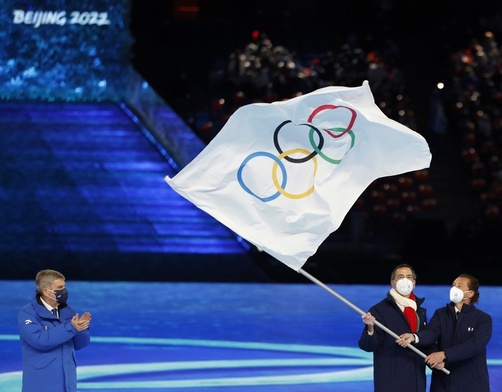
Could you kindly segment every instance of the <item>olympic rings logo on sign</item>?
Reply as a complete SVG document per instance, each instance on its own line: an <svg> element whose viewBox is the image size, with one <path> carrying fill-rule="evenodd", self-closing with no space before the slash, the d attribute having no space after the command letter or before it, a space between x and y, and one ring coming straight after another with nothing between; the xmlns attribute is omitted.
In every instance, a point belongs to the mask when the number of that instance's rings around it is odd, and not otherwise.
<svg viewBox="0 0 502 392"><path fill-rule="evenodd" d="M352 130L357 114L355 110L346 106L334 105L320 105L312 112L308 118L308 123L301 125L309 127L309 140L312 151L300 147L290 149L283 151L279 141L279 132L288 124L293 122L290 120L285 120L275 129L273 137L274 146L279 154L278 156L264 151L252 153L246 157L239 167L237 174L237 178L240 185L244 191L264 202L268 202L277 198L281 195L291 199L301 199L311 195L314 191L313 185L303 192L297 193L291 193L285 190L288 180L287 168L282 161L283 159L291 163L300 164L310 161L313 163L313 178L316 174L318 169L318 162L317 155L330 164L338 165L346 154L355 146L355 136ZM339 139L348 135L350 138L350 145L341 158L336 159L327 155L322 151L325 141L325 136L319 129L312 124L317 115L327 110L333 110L341 108L349 110L351 115L349 123L346 128L337 127L326 129L322 129L330 139ZM272 167L272 182L277 191L273 194L269 196L260 196L247 185L243 178L243 173L244 169L249 162L258 157L263 157L272 159L274 161ZM279 180L278 170L279 170L283 180ZM318 141L316 142L314 135L317 135ZM298 154L303 156L299 158L295 156L299 155Z"/></svg>

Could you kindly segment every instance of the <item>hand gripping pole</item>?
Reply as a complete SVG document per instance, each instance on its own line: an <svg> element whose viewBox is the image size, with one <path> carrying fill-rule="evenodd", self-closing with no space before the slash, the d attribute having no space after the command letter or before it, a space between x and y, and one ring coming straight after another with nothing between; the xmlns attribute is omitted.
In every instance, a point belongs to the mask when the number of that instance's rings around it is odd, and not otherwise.
<svg viewBox="0 0 502 392"><path fill-rule="evenodd" d="M326 290L343 302L349 306L362 315L367 313L361 309L330 288L307 272L300 268L298 272L310 280ZM400 339L400 336L395 333L384 325L379 322L375 319L375 325L376 325L390 335L396 339ZM427 356L414 346L409 343L406 347L414 351L423 358ZM449 375L450 371L445 368L441 369L444 373Z"/></svg>

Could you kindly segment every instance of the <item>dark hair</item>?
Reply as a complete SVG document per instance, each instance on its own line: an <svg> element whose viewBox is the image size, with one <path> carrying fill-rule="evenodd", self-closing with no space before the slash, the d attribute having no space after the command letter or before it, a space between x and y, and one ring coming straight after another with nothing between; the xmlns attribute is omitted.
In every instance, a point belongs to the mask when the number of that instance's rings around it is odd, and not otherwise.
<svg viewBox="0 0 502 392"><path fill-rule="evenodd" d="M414 270L410 265L403 263L404 264L400 264L395 267L391 274L391 280L395 280L395 275L397 270L401 268L409 268L411 271L413 275L413 279L416 280L417 278L416 274Z"/></svg>
<svg viewBox="0 0 502 392"><path fill-rule="evenodd" d="M471 304L474 304L478 302L480 293L479 294L479 289L480 283L479 285L479 280L473 276L469 274L461 274L457 277L461 277L466 278L469 280L468 287L470 288L468 289L473 291L474 295L471 299Z"/></svg>

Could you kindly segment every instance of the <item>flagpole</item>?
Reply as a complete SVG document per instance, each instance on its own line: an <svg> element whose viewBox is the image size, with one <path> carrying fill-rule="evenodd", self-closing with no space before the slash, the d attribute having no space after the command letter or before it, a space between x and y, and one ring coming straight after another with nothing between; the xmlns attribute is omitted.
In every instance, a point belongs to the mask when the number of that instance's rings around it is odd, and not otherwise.
<svg viewBox="0 0 502 392"><path fill-rule="evenodd" d="M310 280L326 290L343 302L349 306L362 315L367 313L361 309L330 288L326 285L304 270L300 268L298 272ZM396 339L400 339L400 336L395 333L384 325L376 320L373 322L380 328ZM407 347L414 351L425 359L426 355L414 346L408 343ZM450 371L443 367L442 371L447 374L450 374Z"/></svg>

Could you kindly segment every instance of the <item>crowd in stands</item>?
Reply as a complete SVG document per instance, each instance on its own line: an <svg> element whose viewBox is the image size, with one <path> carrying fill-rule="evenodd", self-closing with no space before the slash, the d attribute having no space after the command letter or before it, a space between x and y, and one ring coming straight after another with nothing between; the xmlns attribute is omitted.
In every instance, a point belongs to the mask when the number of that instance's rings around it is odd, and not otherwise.
<svg viewBox="0 0 502 392"><path fill-rule="evenodd" d="M452 77L444 96L444 103L453 138L459 152L470 191L472 192L474 201L473 206L476 218L463 224L460 235L466 240L478 244L479 254L486 253L500 237L502 226L502 48L492 32L486 31L482 37L472 39L464 48L451 54ZM490 260L497 261L502 257L495 252L487 255Z"/></svg>

